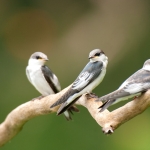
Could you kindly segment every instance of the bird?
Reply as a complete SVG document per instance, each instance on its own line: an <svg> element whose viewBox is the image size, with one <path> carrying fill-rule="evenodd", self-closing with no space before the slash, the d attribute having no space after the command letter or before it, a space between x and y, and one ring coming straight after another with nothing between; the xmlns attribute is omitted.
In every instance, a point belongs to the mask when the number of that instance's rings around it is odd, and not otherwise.
<svg viewBox="0 0 150 150"><path fill-rule="evenodd" d="M106 73L106 70L108 62L108 58L105 54L101 49L93 49L89 54L89 60L90 60L73 83L69 89L52 105L49 107L51 108L61 104L61 105L57 112L57 115L59 115L69 108L71 105L75 103L82 94L92 92L93 89L101 83Z"/></svg>
<svg viewBox="0 0 150 150"><path fill-rule="evenodd" d="M104 96L103 96L96 100L96 101L100 101L105 102L97 109L100 109L100 112L102 112L110 106L121 101L126 100L130 98L137 97L141 95L143 93L147 91L150 87L150 59L149 59L145 61L143 67L137 71L123 82L120 87L116 90Z"/></svg>
<svg viewBox="0 0 150 150"><path fill-rule="evenodd" d="M43 95L38 98L41 99L42 97L49 96L47 95L58 93L61 89L61 87L59 81L57 77L52 71L52 70L45 65L45 63L49 60L47 56L47 55L43 54L45 53L39 52L34 52L30 57L28 62L28 66L26 68L26 73L27 77L31 84L35 87L38 92L42 94ZM69 112L67 111L65 111L64 114L67 120L71 120L72 119ZM72 111L70 110L74 110L73 108L69 110L72 114Z"/></svg>

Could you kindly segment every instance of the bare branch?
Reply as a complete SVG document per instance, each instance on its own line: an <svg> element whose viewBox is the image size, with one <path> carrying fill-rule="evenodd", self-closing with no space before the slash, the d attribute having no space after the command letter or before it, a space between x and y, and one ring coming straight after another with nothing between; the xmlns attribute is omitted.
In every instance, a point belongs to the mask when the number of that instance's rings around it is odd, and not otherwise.
<svg viewBox="0 0 150 150"><path fill-rule="evenodd" d="M102 128L102 129L105 134L109 134L113 133L115 129L116 129L122 124L145 111L150 105L150 90L149 90L142 95L129 102L125 105L111 112L110 112L107 110L104 111L100 113L97 108L103 103L99 102L95 102L96 99L79 99L77 103L86 107L92 116L96 121Z"/></svg>
<svg viewBox="0 0 150 150"><path fill-rule="evenodd" d="M37 116L49 114L57 111L58 107L57 107L50 109L50 106L66 91L69 87L65 89L64 90L57 94L51 95L43 98L39 100L38 98L27 102L19 106L9 113L4 122L0 124L0 146L2 146L16 135L21 129L26 122L31 119Z"/></svg>
<svg viewBox="0 0 150 150"><path fill-rule="evenodd" d="M115 110L111 112L107 110L103 111L105 112L99 113L99 112L97 108L103 103L99 102L95 102L95 98L88 98L84 95L81 97L79 99L76 103L76 104L81 105L87 108L91 115L102 128L104 133L108 134L112 133L116 129L122 124L131 119L137 115L143 112L150 104L150 90L138 98ZM35 99L21 105L16 108L11 112L10 112L6 118L3 123L0 124L0 146L2 146L16 135L27 121L37 116L49 114L57 111L58 107L57 107L50 109L50 106L61 97L61 95L70 87L67 87L67 88L57 94L48 96L41 99Z"/></svg>

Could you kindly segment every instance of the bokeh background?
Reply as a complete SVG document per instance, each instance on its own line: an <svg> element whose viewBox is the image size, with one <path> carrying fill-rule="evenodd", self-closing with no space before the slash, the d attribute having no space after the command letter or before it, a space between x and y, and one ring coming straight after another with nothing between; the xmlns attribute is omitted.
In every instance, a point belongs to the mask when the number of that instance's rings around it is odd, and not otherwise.
<svg viewBox="0 0 150 150"><path fill-rule="evenodd" d="M1 82L0 87L0 122L3 122L8 113L19 105L28 101L40 95L28 81L25 74L25 69L27 65L30 55L36 51L41 51L48 55L49 59L47 64L59 78L62 88L66 87L72 83L88 61L88 55L91 50L96 48L100 48L105 52L109 59L109 63L107 69L107 73L101 85L97 87L94 91L99 96L106 94L114 90L129 76L142 67L145 60L150 58L150 0L112 0L54 0L0 0L0 78ZM85 108L78 106L80 113L74 114L73 121L68 122L64 119L63 115L58 117L54 114L37 117L27 122L20 133L4 146L0 149L7 150L45 150L49 149L54 150L75 150L79 149L90 150L108 149L129 150L150 150L149 140L150 136L150 110L146 110L145 112L118 128L113 135L107 136L102 133L101 128L89 114ZM126 103L122 102L110 108L110 110L114 109Z"/></svg>

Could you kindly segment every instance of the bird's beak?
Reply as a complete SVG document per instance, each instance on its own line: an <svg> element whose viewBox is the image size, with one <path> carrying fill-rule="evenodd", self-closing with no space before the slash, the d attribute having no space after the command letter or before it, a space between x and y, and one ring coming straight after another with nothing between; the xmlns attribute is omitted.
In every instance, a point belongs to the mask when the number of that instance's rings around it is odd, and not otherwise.
<svg viewBox="0 0 150 150"><path fill-rule="evenodd" d="M89 59L95 58L94 57L94 56L90 56Z"/></svg>
<svg viewBox="0 0 150 150"><path fill-rule="evenodd" d="M101 53L104 54L106 54L102 51L101 49Z"/></svg>
<svg viewBox="0 0 150 150"><path fill-rule="evenodd" d="M48 59L43 59L44 61L48 61L50 59L46 58Z"/></svg>
<svg viewBox="0 0 150 150"><path fill-rule="evenodd" d="M50 60L48 59L48 58L44 60L46 61Z"/></svg>

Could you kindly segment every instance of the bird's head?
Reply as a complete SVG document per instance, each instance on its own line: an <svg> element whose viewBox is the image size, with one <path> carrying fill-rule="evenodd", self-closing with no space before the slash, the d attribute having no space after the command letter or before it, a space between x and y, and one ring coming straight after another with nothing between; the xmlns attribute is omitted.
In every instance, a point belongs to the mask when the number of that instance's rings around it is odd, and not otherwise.
<svg viewBox="0 0 150 150"><path fill-rule="evenodd" d="M108 58L102 50L98 49L96 49L92 50L89 54L89 56L90 62L94 62L98 61L107 62L108 60Z"/></svg>
<svg viewBox="0 0 150 150"><path fill-rule="evenodd" d="M29 65L44 65L47 60L48 62L48 58L44 53L40 52L37 52L33 53L30 57L29 61Z"/></svg>
<svg viewBox="0 0 150 150"><path fill-rule="evenodd" d="M143 69L150 71L150 59L146 60L143 66Z"/></svg>

